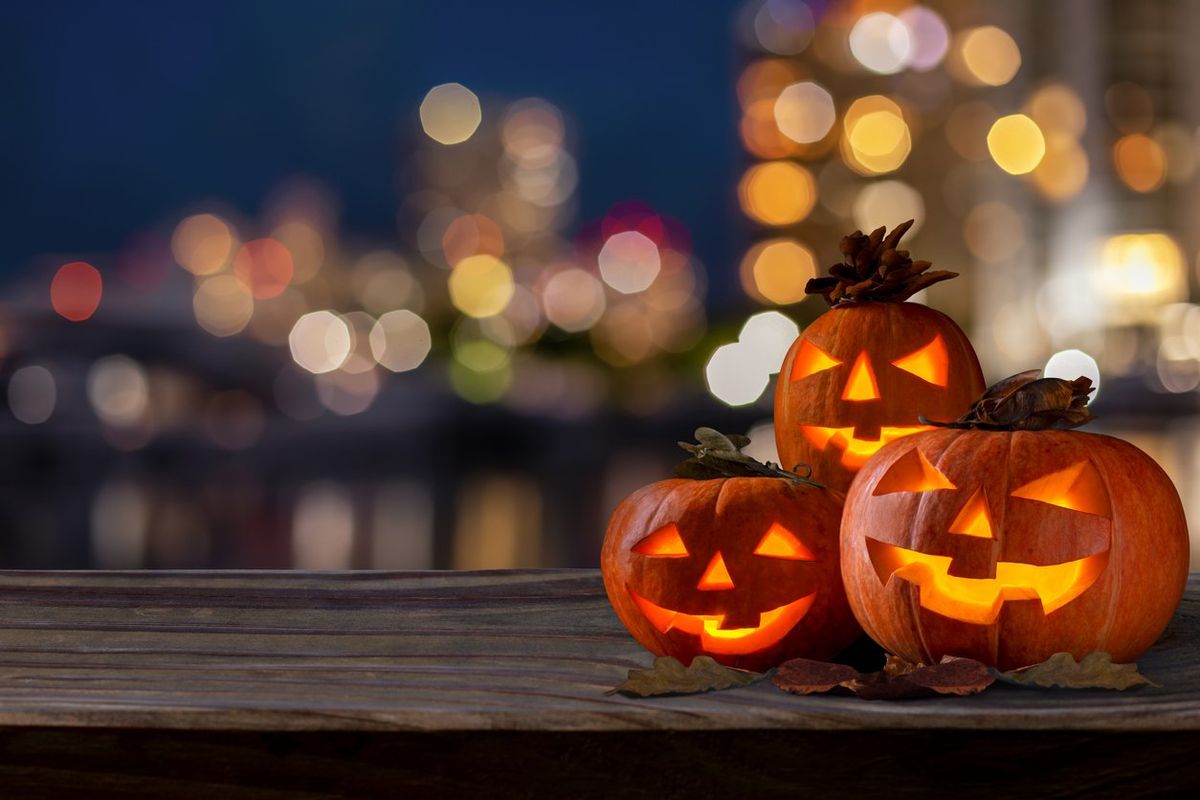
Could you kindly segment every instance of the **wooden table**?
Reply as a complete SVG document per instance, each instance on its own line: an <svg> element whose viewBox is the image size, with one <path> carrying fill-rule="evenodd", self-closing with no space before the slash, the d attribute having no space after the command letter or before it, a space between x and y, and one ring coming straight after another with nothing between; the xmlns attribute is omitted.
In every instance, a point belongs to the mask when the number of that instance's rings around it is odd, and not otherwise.
<svg viewBox="0 0 1200 800"><path fill-rule="evenodd" d="M73 789L77 796L220 797L412 796L687 797L921 795L941 789L961 797L974 790L1017 797L1132 795L1200 784L1200 575L1193 576L1183 605L1164 639L1141 662L1144 673L1163 686L1121 693L1040 691L998 685L982 696L888 703L829 696L793 697L764 682L745 689L683 697L632 699L603 693L651 658L629 638L609 608L596 571L563 570L465 573L137 572L4 572L0 582L0 796L52 796Z"/></svg>

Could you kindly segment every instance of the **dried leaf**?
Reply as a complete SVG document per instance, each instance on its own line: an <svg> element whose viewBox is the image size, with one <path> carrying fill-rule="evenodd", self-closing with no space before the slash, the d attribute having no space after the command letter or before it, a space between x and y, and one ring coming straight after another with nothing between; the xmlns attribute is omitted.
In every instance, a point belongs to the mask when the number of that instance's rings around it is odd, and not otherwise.
<svg viewBox="0 0 1200 800"><path fill-rule="evenodd" d="M707 656L696 656L688 668L673 657L657 657L652 668L629 670L626 681L610 690L606 694L620 693L632 697L643 697L688 694L746 686L762 678L762 674L726 667Z"/></svg>
<svg viewBox="0 0 1200 800"><path fill-rule="evenodd" d="M922 422L943 427L994 430L1027 430L1070 429L1084 424L1094 419L1087 407L1088 398L1093 389L1090 379L1082 376L1072 381L1055 378L1042 378L1039 370L1030 370L1004 379L989 387L963 416L952 422L931 421L921 416Z"/></svg>
<svg viewBox="0 0 1200 800"><path fill-rule="evenodd" d="M1019 685L1049 688L1096 689L1123 690L1142 685L1158 686L1139 673L1136 664L1115 664L1108 652L1096 651L1087 655L1078 663L1070 653L1059 652L1040 664L998 674L1001 680Z"/></svg>
<svg viewBox="0 0 1200 800"><path fill-rule="evenodd" d="M675 467L675 476L688 479L705 480L732 477L765 477L787 479L795 485L804 484L817 488L826 488L806 475L785 470L774 464L760 462L740 450L751 442L748 436L737 434L725 435L709 427L700 427L694 433L698 443L678 442L679 446L693 456Z"/></svg>
<svg viewBox="0 0 1200 800"><path fill-rule="evenodd" d="M985 665L972 659L945 657L940 664L928 666L913 663L889 654L883 669L873 673L860 673L852 667L797 658L779 666L772 680L783 691L799 694L825 693L835 691L849 691L866 700L896 700L947 695L968 695L983 692L996 678Z"/></svg>
<svg viewBox="0 0 1200 800"><path fill-rule="evenodd" d="M921 667L906 675L907 679L916 684L930 689L940 694L967 695L980 693L994 682L995 676L983 663L972 659L949 656L945 656L939 664Z"/></svg>
<svg viewBox="0 0 1200 800"><path fill-rule="evenodd" d="M798 658L787 661L779 666L772 677L772 682L783 691L796 694L808 694L828 692L848 681L855 679L859 674L855 668L845 665Z"/></svg>

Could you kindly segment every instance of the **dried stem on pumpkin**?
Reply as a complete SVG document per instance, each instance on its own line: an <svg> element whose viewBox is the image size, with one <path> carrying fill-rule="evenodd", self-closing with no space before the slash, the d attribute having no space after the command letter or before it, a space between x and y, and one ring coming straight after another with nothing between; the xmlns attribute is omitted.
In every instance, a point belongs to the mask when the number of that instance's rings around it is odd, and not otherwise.
<svg viewBox="0 0 1200 800"><path fill-rule="evenodd" d="M787 479L794 484L801 484L819 488L826 488L823 484L811 479L811 468L804 475L788 471L772 463L763 463L740 451L751 442L748 437L738 434L723 434L711 428L701 426L694 433L698 444L678 442L681 448L691 453L692 457L679 464L675 471L676 477L703 480L733 477L763 477Z"/></svg>
<svg viewBox="0 0 1200 800"><path fill-rule="evenodd" d="M896 226L889 235L884 227L878 228L868 236L858 231L842 238L839 246L845 260L831 267L827 276L810 279L806 285L805 294L821 294L830 306L858 302L903 302L917 292L935 283L955 277L958 273L946 271L928 271L932 264L928 261L912 261L907 250L896 249L900 240L914 223L913 219Z"/></svg>
<svg viewBox="0 0 1200 800"><path fill-rule="evenodd" d="M1083 376L1071 381L1057 378L1043 378L1040 370L1030 370L1004 379L990 386L963 416L952 422L935 421L920 417L922 423L940 427L1014 431L1065 430L1084 425L1094 418L1087 406L1093 387L1090 379Z"/></svg>

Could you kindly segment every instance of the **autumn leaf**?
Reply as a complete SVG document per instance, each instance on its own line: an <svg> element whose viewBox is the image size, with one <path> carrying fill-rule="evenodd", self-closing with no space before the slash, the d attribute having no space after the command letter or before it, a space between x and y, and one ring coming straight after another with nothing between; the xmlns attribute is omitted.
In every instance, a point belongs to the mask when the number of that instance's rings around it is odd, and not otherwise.
<svg viewBox="0 0 1200 800"><path fill-rule="evenodd" d="M1123 690L1143 685L1158 686L1139 673L1136 664L1114 664L1109 653L1096 651L1085 656L1079 663L1070 653L1060 652L1039 664L998 674L1001 680L1023 686L1050 688L1095 689Z"/></svg>
<svg viewBox="0 0 1200 800"><path fill-rule="evenodd" d="M738 687L748 685L762 678L761 674L723 666L708 656L696 656L688 668L673 657L657 657L652 668L629 670L626 681L605 693L609 695L619 693L633 697L691 694Z"/></svg>
<svg viewBox="0 0 1200 800"><path fill-rule="evenodd" d="M795 659L782 663L772 676L772 682L779 688L786 692L798 694L808 694L828 692L859 676L858 671L850 666L807 659Z"/></svg>
<svg viewBox="0 0 1200 800"><path fill-rule="evenodd" d="M970 659L945 656L940 664L929 666L911 663L889 654L885 667L878 672L860 673L852 667L804 659L793 659L781 665L772 678L776 686L789 693L808 694L847 691L867 700L895 700L946 695L966 695L979 693L993 683L994 677L983 663Z"/></svg>

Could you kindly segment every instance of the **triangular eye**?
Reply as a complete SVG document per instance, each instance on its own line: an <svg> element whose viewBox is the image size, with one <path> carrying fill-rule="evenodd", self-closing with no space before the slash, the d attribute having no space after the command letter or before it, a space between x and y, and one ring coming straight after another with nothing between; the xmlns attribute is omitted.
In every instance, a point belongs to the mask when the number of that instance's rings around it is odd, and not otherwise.
<svg viewBox="0 0 1200 800"><path fill-rule="evenodd" d="M939 333L933 340L916 351L892 362L894 366L916 376L929 383L944 388L948 382L948 356L945 344Z"/></svg>
<svg viewBox="0 0 1200 800"><path fill-rule="evenodd" d="M922 454L919 449L913 448L895 462L877 484L872 493L877 496L899 492L923 492L958 488Z"/></svg>
<svg viewBox="0 0 1200 800"><path fill-rule="evenodd" d="M1033 500L1077 511L1112 518L1108 492L1103 480L1092 463L1086 460L1025 484L1012 493L1013 497Z"/></svg>
<svg viewBox="0 0 1200 800"><path fill-rule="evenodd" d="M832 368L842 363L807 340L804 340L793 362L790 380L795 381Z"/></svg>
<svg viewBox="0 0 1200 800"><path fill-rule="evenodd" d="M816 561L816 557L794 534L778 523L773 523L756 547L753 553L757 555L790 560Z"/></svg>
<svg viewBox="0 0 1200 800"><path fill-rule="evenodd" d="M690 555L679 533L677 526L673 523L669 523L643 538L632 547L632 552L642 555L648 556L678 558Z"/></svg>

